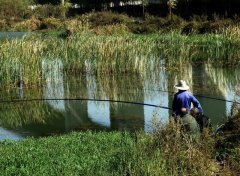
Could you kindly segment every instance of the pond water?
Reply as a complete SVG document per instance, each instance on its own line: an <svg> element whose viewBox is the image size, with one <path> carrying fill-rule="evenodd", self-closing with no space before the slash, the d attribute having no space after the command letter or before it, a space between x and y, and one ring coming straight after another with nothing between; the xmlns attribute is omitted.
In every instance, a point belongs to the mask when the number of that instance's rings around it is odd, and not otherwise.
<svg viewBox="0 0 240 176"><path fill-rule="evenodd" d="M92 74L68 75L61 73L62 65L59 60L43 62L42 67L43 73L46 83L40 87L25 88L23 83L17 87L1 90L0 95L1 101L0 106L1 110L0 119L0 140L7 139L18 140L30 136L37 137L62 134L72 131L97 130L113 131L114 130L143 130L147 132L151 131L153 117L163 123L167 123L171 115L171 110L173 95L175 91L174 86L179 79L184 79L190 85L190 90L200 102L204 110L204 114L209 116L213 125L221 124L227 116L229 116L240 105L232 102L240 102L240 73L239 69L230 69L216 68L209 64L187 65L182 67L177 71L169 71L163 66L161 66L151 73L135 74L107 75L102 75L96 76ZM143 104L162 106L158 107L148 106ZM8 100L24 100L12 102ZM115 101L125 101L123 102L113 102Z"/></svg>
<svg viewBox="0 0 240 176"><path fill-rule="evenodd" d="M26 32L0 32L0 40L3 39L13 39L22 37L26 35L28 33Z"/></svg>

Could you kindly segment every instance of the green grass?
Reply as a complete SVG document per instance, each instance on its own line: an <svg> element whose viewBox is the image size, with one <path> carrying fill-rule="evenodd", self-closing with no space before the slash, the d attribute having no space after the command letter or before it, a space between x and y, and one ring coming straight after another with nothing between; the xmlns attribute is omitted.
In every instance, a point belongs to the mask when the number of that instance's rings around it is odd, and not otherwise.
<svg viewBox="0 0 240 176"><path fill-rule="evenodd" d="M1 162L0 169L1 175L164 175L212 175L219 171L216 161L214 160L212 140L210 137L205 137L204 140L192 142L191 138L182 139L178 131L179 127L170 122L169 127L157 127L153 134L145 134L141 132L133 134L126 132L89 132L71 133L67 135L35 139L27 139L17 142L5 141L0 143L0 152L1 156L0 161Z"/></svg>
<svg viewBox="0 0 240 176"><path fill-rule="evenodd" d="M120 133L107 133L97 134L89 132L80 134L74 133L68 136L54 137L45 138L37 140L31 139L21 141L17 143L11 142L5 142L1 143L0 153L5 156L1 157L1 163L0 170L2 175L80 175L97 175L104 175L107 173L111 173L111 168L114 163L114 156L117 155L124 154L123 148L131 146L131 141L129 141L129 137L126 137L122 144L122 137Z"/></svg>
<svg viewBox="0 0 240 176"><path fill-rule="evenodd" d="M238 139L239 123L239 114L226 122L223 133L213 138L210 134L208 130L204 130L202 138L193 138L190 136L181 137L180 132L180 126L171 121L168 125L163 125L153 120L153 133L145 133L140 131L135 133L123 132L95 132L91 131L83 132L73 132L65 135L48 137L36 139L30 138L19 141L0 141L0 169L1 175L105 175L174 175L224 175L238 175L239 171L239 143L233 139ZM223 157L225 165L220 166L216 159L220 153Z"/></svg>

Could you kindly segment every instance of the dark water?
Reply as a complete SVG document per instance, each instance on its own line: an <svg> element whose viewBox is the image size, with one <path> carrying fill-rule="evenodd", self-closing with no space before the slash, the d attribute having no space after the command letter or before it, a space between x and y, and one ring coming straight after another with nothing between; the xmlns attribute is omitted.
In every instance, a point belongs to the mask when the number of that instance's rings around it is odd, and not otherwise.
<svg viewBox="0 0 240 176"><path fill-rule="evenodd" d="M12 139L16 140L30 136L38 137L61 134L75 130L104 130L108 131L117 130L143 130L147 132L152 129L152 121L153 117L163 123L167 123L171 114L171 107L174 89L174 86L180 78L186 80L190 87L190 91L197 95L201 94L202 96L196 96L202 105L205 114L211 118L211 121L214 125L221 124L225 118L233 113L236 108L232 102L228 102L223 100L240 101L240 75L239 70L216 68L210 65L191 65L185 66L177 71L169 71L162 67L148 73L140 74L107 75L97 76L91 74L79 75L66 75L61 73L61 63L57 61L53 62L43 63L43 71L46 82L41 88L26 88L20 84L20 87L12 88L8 90L1 90L0 95L2 101L14 100L46 99L41 101L34 100L30 101L8 102L0 103L0 140L7 139ZM102 100L112 100L132 102L136 102L140 104L133 104L121 102L95 101L93 99ZM141 103L159 105L165 108L140 105ZM82 98L86 100L72 100Z"/></svg>

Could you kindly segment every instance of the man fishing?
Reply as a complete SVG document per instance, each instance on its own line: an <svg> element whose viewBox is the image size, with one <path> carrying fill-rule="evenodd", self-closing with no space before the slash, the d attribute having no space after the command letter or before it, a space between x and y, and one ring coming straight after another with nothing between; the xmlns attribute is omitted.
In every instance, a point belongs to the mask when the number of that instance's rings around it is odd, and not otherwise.
<svg viewBox="0 0 240 176"><path fill-rule="evenodd" d="M174 87L179 90L178 91L174 96L173 102L172 105L173 112L172 115L175 119L176 120L178 120L180 118L181 114L181 110L182 108L186 108L187 113L189 113L191 108L191 103L193 103L193 106L196 108L198 108L200 114L203 114L203 110L199 102L193 95L193 94L188 91L189 87L184 80L179 80L178 85L177 83Z"/></svg>

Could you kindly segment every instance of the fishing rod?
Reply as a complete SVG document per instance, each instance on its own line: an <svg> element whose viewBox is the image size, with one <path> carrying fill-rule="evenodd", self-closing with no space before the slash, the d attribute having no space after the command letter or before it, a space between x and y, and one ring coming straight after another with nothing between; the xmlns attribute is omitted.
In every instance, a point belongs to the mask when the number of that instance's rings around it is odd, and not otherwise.
<svg viewBox="0 0 240 176"><path fill-rule="evenodd" d="M172 108L164 106L157 105L146 103L140 102L124 101L120 100L104 99L85 98L84 98L38 98L34 99L20 99L4 100L0 100L0 103L12 103L23 102L40 101L58 101L62 100L67 101L77 101L75 100L82 101L92 101L105 102L122 103L130 104L139 105L147 106L160 108L170 110L172 111ZM223 124L215 130L214 134L218 134L216 133L225 125Z"/></svg>
<svg viewBox="0 0 240 176"><path fill-rule="evenodd" d="M106 99L108 100L94 99L89 99L79 98L73 99L69 98L63 99L56 98L58 99L24 99L6 100L7 101L0 100L0 103L18 102L21 101L35 101L52 100L80 100L87 101L85 100L94 101L100 101L117 102L122 103L135 104L139 104L147 106L161 107L162 106L155 105L139 102L124 101L120 100L114 100ZM240 102L224 99L214 97L206 96L199 94L193 94L194 96L204 98L216 100L221 101L232 103L240 104ZM160 89L140 89L142 90L155 91L164 92L168 93L175 94L176 92L169 91ZM172 108L167 107L170 109ZM129 88L128 88L126 89L131 89ZM165 108L166 110L166 107Z"/></svg>
<svg viewBox="0 0 240 176"><path fill-rule="evenodd" d="M122 103L131 104L147 106L156 107L164 109L172 110L172 108L164 106L157 105L146 103L140 102L126 101L120 100L104 99L87 98L39 98L35 99L20 99L4 100L0 100L0 103L12 103L23 102L40 101L61 101L59 100L70 101L76 100L83 101L92 101L105 102Z"/></svg>
<svg viewBox="0 0 240 176"><path fill-rule="evenodd" d="M168 109L172 109L168 107L165 107L157 105L149 104L141 102L121 101L123 100L114 100L106 99L108 100L97 99L93 99L87 98L89 99L79 98L74 99L72 98L65 98L61 99L58 98L54 99L22 99L8 100L6 101L0 100L0 103L18 102L21 101L35 101L52 100L79 100L88 101L86 100L93 101L103 101L114 102L123 103L134 104L138 104L148 106L158 107ZM194 96L204 98L216 100L221 101L233 103L240 104L240 102L229 100L224 99L220 98L213 97L201 95L202 94L193 94ZM140 90L156 91L169 93L174 94L177 92L170 91L159 89L142 89ZM129 89L127 90L133 89L128 87L127 87L124 89ZM137 89L139 88L134 88Z"/></svg>

